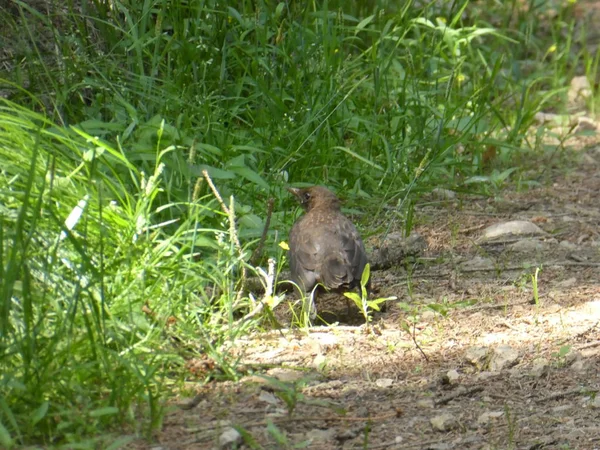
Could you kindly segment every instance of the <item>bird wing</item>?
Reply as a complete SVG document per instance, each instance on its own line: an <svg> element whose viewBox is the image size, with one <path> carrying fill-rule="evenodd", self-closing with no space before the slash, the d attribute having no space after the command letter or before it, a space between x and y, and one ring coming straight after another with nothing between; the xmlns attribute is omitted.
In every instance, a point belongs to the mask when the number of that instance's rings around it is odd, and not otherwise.
<svg viewBox="0 0 600 450"><path fill-rule="evenodd" d="M367 261L366 252L361 238L351 221L345 217L341 216L336 229L327 237L329 244L320 273L325 285L332 288L337 288L343 285L348 285L352 287L358 284Z"/></svg>
<svg viewBox="0 0 600 450"><path fill-rule="evenodd" d="M290 233L289 243L290 247L289 258L290 271L292 280L304 291L310 291L317 283L317 276L316 272L317 266L317 256L319 252L319 248L312 239L310 233L307 233L298 222L293 227Z"/></svg>

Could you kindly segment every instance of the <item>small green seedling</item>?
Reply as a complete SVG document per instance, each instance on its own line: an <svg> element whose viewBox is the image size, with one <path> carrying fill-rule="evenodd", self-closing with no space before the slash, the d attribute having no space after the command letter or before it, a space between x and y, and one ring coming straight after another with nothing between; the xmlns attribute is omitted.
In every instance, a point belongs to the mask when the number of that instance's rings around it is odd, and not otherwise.
<svg viewBox="0 0 600 450"><path fill-rule="evenodd" d="M363 271L361 278L361 296L354 292L348 292L344 293L345 296L353 301L359 309L365 319L366 323L369 323L372 319L370 313L370 309L380 311L380 305L385 302L391 300L397 300L396 296L382 298L378 298L373 300L369 300L368 297L367 287L370 276L370 264L367 263Z"/></svg>

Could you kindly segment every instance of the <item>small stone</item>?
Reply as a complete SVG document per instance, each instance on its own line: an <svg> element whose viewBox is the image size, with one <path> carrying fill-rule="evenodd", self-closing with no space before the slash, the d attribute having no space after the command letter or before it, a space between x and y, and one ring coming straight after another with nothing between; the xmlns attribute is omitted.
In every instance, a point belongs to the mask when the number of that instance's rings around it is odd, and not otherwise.
<svg viewBox="0 0 600 450"><path fill-rule="evenodd" d="M431 418L430 422L434 430L444 432L452 430L458 428L458 421L456 416L448 413L444 413L444 414Z"/></svg>
<svg viewBox="0 0 600 450"><path fill-rule="evenodd" d="M548 373L549 364L550 364L548 360L544 358L536 358L538 359L534 360L530 374L533 376L538 378L544 376Z"/></svg>
<svg viewBox="0 0 600 450"><path fill-rule="evenodd" d="M420 317L421 321L425 322L429 322L435 319L438 315L437 313L431 310L426 310L422 312Z"/></svg>
<svg viewBox="0 0 600 450"><path fill-rule="evenodd" d="M354 427L352 428L346 429L341 431L337 433L336 438L338 441L343 442L356 438L363 430L363 428L361 427Z"/></svg>
<svg viewBox="0 0 600 450"><path fill-rule="evenodd" d="M428 398L426 399L421 399L417 401L416 405L421 408L427 409L431 409L435 407L435 403L433 399Z"/></svg>
<svg viewBox="0 0 600 450"><path fill-rule="evenodd" d="M510 245L509 248L512 251L518 253L533 253L538 252L543 250L545 246L544 243L534 238L527 239L522 239Z"/></svg>
<svg viewBox="0 0 600 450"><path fill-rule="evenodd" d="M321 443L332 440L336 437L337 431L335 428L321 429L316 428L309 431L305 433L305 439L310 441L312 443Z"/></svg>
<svg viewBox="0 0 600 450"><path fill-rule="evenodd" d="M227 447L231 445L240 443L242 438L240 433L235 429L230 427L221 434L219 438L219 448L223 448Z"/></svg>
<svg viewBox="0 0 600 450"><path fill-rule="evenodd" d="M518 362L519 356L519 352L506 344L495 349L491 358L490 363L490 370L498 372L503 370L514 366Z"/></svg>
<svg viewBox="0 0 600 450"><path fill-rule="evenodd" d="M582 373L583 372L587 371L589 365L585 359L581 358L576 360L571 364L570 368L574 371Z"/></svg>
<svg viewBox="0 0 600 450"><path fill-rule="evenodd" d="M560 241L559 246L564 249L571 251L577 250L578 248L579 247L575 244L565 240L561 240L563 241Z"/></svg>
<svg viewBox="0 0 600 450"><path fill-rule="evenodd" d="M293 382L298 381L306 377L306 373L298 370L287 369L281 368L275 368L267 371L267 375L275 378L282 382Z"/></svg>
<svg viewBox="0 0 600 450"><path fill-rule="evenodd" d="M575 362L580 361L584 358L583 357L581 353L575 350L571 350L566 354L564 358L566 365L572 366Z"/></svg>
<svg viewBox="0 0 600 450"><path fill-rule="evenodd" d="M597 123L592 119L588 117L579 117L578 120L576 131L596 131L597 129Z"/></svg>
<svg viewBox="0 0 600 450"><path fill-rule="evenodd" d="M592 96L593 92L589 81L586 76L576 76L571 80L569 89L567 95L570 108L580 108L584 106L586 101Z"/></svg>
<svg viewBox="0 0 600 450"><path fill-rule="evenodd" d="M456 198L456 194L454 191L446 189L440 188L433 188L432 193L433 197L439 200L453 200Z"/></svg>
<svg viewBox="0 0 600 450"><path fill-rule="evenodd" d="M501 418L504 414L504 412L502 411L495 411L491 412L485 412L480 415L477 420L478 424L483 426L487 425L495 419Z"/></svg>
<svg viewBox="0 0 600 450"><path fill-rule="evenodd" d="M454 369L450 370L446 373L446 377L450 384L454 384L458 383L459 379L460 379L460 375L458 371Z"/></svg>
<svg viewBox="0 0 600 450"><path fill-rule="evenodd" d="M474 271L483 270L489 270L495 267L494 261L490 258L486 258L478 256L469 259L460 264L461 270L470 270Z"/></svg>
<svg viewBox="0 0 600 450"><path fill-rule="evenodd" d="M375 381L376 386L377 386L381 388L387 388L392 386L394 382L394 380L386 378L380 378Z"/></svg>
<svg viewBox="0 0 600 450"><path fill-rule="evenodd" d="M260 394L258 398L258 400L272 405L277 405L281 403L281 400L271 393L263 390Z"/></svg>
<svg viewBox="0 0 600 450"><path fill-rule="evenodd" d="M321 353L318 353L313 360L312 365L313 367L317 369L321 369L326 365L327 359L325 355Z"/></svg>
<svg viewBox="0 0 600 450"><path fill-rule="evenodd" d="M577 278L573 277L572 277L565 280L561 281L556 284L556 287L561 288L568 288L572 287L577 284Z"/></svg>
<svg viewBox="0 0 600 450"><path fill-rule="evenodd" d="M526 235L537 236L541 236L546 234L541 228L529 221L518 220L514 221L504 222L492 225L485 229L479 240L482 241L488 241L499 238Z"/></svg>
<svg viewBox="0 0 600 450"><path fill-rule="evenodd" d="M472 347L467 349L465 353L465 360L474 366L479 370L484 369L488 365L489 353L490 353L489 348L485 347Z"/></svg>
<svg viewBox="0 0 600 450"><path fill-rule="evenodd" d="M551 113L537 112L534 116L534 121L539 124L545 125L545 126L550 128L565 127L569 126L571 120L568 115L560 115Z"/></svg>
<svg viewBox="0 0 600 450"><path fill-rule="evenodd" d="M596 409L600 409L600 396L596 395L593 399L590 400L589 405L591 408Z"/></svg>

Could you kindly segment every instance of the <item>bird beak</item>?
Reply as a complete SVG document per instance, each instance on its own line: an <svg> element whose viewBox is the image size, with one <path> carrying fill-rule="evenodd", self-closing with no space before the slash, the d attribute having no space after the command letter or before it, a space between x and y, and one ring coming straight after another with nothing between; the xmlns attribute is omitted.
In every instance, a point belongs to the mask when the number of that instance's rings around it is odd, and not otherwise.
<svg viewBox="0 0 600 450"><path fill-rule="evenodd" d="M291 187L286 187L286 191L287 190L291 193L296 197L299 197L300 189Z"/></svg>

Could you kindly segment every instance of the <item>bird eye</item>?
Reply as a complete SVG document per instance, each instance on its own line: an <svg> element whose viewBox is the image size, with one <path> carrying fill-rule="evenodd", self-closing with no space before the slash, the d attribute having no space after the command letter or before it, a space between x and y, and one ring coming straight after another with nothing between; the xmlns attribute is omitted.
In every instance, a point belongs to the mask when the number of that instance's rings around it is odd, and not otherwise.
<svg viewBox="0 0 600 450"><path fill-rule="evenodd" d="M310 200L311 196L312 195L308 192L305 192L303 195L303 200L306 201Z"/></svg>

